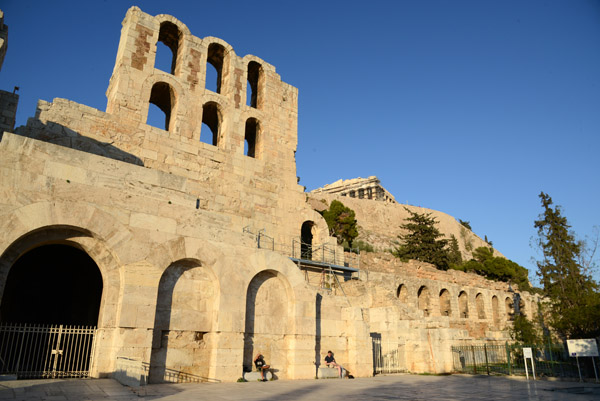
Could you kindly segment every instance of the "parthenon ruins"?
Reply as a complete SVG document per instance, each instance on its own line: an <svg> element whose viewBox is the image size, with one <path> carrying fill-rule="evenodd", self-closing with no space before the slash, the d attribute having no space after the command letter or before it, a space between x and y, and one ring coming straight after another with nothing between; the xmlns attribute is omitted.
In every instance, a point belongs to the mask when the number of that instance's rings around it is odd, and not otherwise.
<svg viewBox="0 0 600 401"><path fill-rule="evenodd" d="M295 157L298 131L298 89L284 82L274 66L254 55L239 56L228 43L215 37L194 37L183 22L170 15L150 15L133 6L124 17L104 112L66 99L41 100L24 127L3 127L0 140L0 337L19 329L23 340L40 333L87 337L76 372L65 367L72 356L58 347L34 352L32 362L54 354L53 368L13 363L11 348L0 349L0 356L20 377L35 377L35 372L62 377L115 377L127 384L173 381L236 381L247 373L257 352L264 354L277 379L311 379L322 374L320 365L328 349L356 377L374 375L379 359L394 360L393 371L442 373L452 371L451 346L484 339L501 342L508 339L515 298L509 284L458 271L440 271L423 262L401 262L383 249L392 245L408 212L380 184L376 177L338 182L307 194L297 180ZM362 238L370 240L381 252L348 254L329 233L326 221L311 205L327 204L336 199L355 210ZM447 214L432 210L445 236L456 235L463 255L486 243ZM158 42L172 51L171 68L164 72L155 66ZM534 315L538 296L521 292L522 312ZM147 123L151 104L163 111L163 122L158 128ZM207 67L217 69L216 90L207 89Z"/></svg>

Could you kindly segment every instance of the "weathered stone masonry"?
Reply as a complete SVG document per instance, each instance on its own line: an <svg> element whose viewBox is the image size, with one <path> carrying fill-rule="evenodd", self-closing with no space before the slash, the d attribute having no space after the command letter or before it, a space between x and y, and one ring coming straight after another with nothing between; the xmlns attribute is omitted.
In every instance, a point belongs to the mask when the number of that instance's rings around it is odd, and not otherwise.
<svg viewBox="0 0 600 401"><path fill-rule="evenodd" d="M120 371L120 360L133 360L149 368L150 381L178 380L174 372L205 379L236 381L257 351L263 353L281 379L314 378L317 365L329 348L336 352L336 358L356 376L372 375L372 334L377 334L402 351L404 371L450 371L450 345L482 338L506 339L506 285L458 272L440 272L423 264L403 264L384 255L363 255L361 279L342 282L342 288L327 289L312 285L285 253L257 247L256 232L266 233L276 244L290 244L301 236L302 225L309 227L313 244L324 244L344 255L321 216L307 202L307 196L297 181L294 155L297 143L297 89L281 81L273 66L255 56L237 56L229 44L214 37L194 38L184 24L169 15L150 16L133 6L124 19L114 70L106 93L108 100L105 112L63 99L39 102L36 114L14 133L4 132L0 142L0 298L5 293L11 269L20 258L39 248L57 244L81 250L92 258L103 279L97 324L99 331L91 375L104 376ZM171 71L155 69L157 42L162 42L174 53ZM151 102L165 113L164 130L146 124ZM207 63L217 70L217 92L206 90ZM524 293L525 302L531 304L536 300Z"/></svg>

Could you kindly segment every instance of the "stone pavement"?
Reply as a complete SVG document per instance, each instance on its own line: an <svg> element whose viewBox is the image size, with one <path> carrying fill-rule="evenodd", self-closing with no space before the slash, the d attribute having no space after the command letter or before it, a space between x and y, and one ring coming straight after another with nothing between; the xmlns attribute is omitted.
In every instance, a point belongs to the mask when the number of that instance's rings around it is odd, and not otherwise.
<svg viewBox="0 0 600 401"><path fill-rule="evenodd" d="M164 401L209 400L214 401L237 400L276 400L280 401L293 400L359 401L368 400L504 400L546 400L575 401L600 400L600 384L552 381L526 381L520 378L456 375L449 376L391 375L349 380L310 380L210 384L160 384L134 389L126 387L111 379L25 380L0 382L0 400L47 401L82 400L159 400Z"/></svg>

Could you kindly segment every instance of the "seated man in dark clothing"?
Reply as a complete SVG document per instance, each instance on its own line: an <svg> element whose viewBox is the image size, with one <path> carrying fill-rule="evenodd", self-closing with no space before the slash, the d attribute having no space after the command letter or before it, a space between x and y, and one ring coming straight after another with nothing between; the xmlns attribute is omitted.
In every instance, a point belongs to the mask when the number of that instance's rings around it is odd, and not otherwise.
<svg viewBox="0 0 600 401"><path fill-rule="evenodd" d="M333 367L337 368L339 376L340 377L342 377L342 373L341 371L342 367L338 364L337 364L333 355L332 351L328 351L326 356L325 357L325 366L334 368Z"/></svg>
<svg viewBox="0 0 600 401"><path fill-rule="evenodd" d="M256 366L257 371L260 371L261 375L261 380L264 381L268 381L265 377L264 373L266 370L267 372L271 365L267 365L262 354L258 353L254 360L255 368Z"/></svg>

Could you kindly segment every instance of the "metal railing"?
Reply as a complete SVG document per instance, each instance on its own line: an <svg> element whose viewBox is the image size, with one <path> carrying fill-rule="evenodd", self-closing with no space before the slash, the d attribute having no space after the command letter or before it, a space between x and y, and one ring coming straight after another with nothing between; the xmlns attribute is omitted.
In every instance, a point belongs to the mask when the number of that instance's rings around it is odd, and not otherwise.
<svg viewBox="0 0 600 401"><path fill-rule="evenodd" d="M358 248L354 248L347 251L339 251L336 246L328 244L313 245L305 242L298 238L292 238L289 243L284 243L276 242L273 237L267 235L262 228L255 234L248 226L243 228L243 232L252 235L255 239L258 248L263 249L268 249L293 258L354 268L359 268L360 262L360 252Z"/></svg>
<svg viewBox="0 0 600 401"><path fill-rule="evenodd" d="M380 336L372 336L373 356L373 374L377 374L398 373L403 372L406 370L400 360L398 344L387 341L382 344L382 340Z"/></svg>
<svg viewBox="0 0 600 401"><path fill-rule="evenodd" d="M528 347L532 348L536 374L544 376L565 377L578 377L578 370L576 360L570 357L565 347L561 344L534 344L530 345L514 344L494 344L459 346L452 346L453 362L454 370L458 372L478 374L526 375L523 354L523 348ZM582 368L582 374L587 377L595 377L591 362L584 360L590 358L580 358L580 364Z"/></svg>
<svg viewBox="0 0 600 401"><path fill-rule="evenodd" d="M0 374L9 375L15 375L19 378L76 378L89 377L91 361L94 350L96 327L86 326L10 324L3 322L0 326Z"/></svg>

